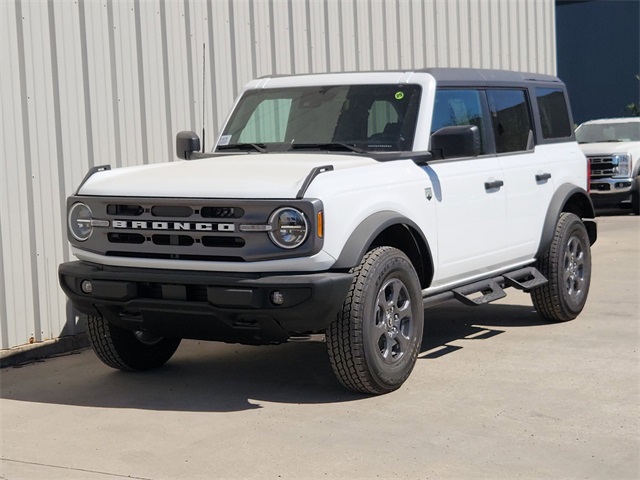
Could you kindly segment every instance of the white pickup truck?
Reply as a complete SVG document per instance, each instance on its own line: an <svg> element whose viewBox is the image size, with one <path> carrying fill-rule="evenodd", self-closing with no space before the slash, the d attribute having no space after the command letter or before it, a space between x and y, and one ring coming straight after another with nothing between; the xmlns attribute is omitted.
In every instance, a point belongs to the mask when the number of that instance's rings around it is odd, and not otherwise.
<svg viewBox="0 0 640 480"><path fill-rule="evenodd" d="M576 131L576 137L583 152L589 160L591 177L590 192L595 207L615 207L630 204L634 215L640 215L640 118L634 117L594 120L589 121L580 125Z"/></svg>
<svg viewBox="0 0 640 480"><path fill-rule="evenodd" d="M78 261L59 265L60 284L77 309L88 315L88 332L95 352L106 365L123 370L142 370L160 366L170 359L182 338L258 344L279 343L299 334L324 333L334 373L348 389L377 395L399 388L411 373L422 344L425 307L454 298L473 307L504 297L508 286L530 292L539 315L550 321L569 321L581 313L587 299L591 273L590 245L597 239L594 212L587 190L589 165L575 140L565 86L556 77L494 70L432 69L413 71L326 74L270 77L253 80L242 91L211 153L200 153L200 140L194 132L180 132L175 140L179 161L111 170L108 165L93 169L68 201L68 237Z"/></svg>

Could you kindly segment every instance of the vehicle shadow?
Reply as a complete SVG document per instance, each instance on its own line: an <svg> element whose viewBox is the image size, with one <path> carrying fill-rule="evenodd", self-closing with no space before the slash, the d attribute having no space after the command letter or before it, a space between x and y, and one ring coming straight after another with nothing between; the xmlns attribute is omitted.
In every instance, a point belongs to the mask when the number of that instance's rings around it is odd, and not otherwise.
<svg viewBox="0 0 640 480"><path fill-rule="evenodd" d="M425 330L419 359L436 359L464 348L458 345L449 345L454 341L463 339L470 340L485 340L504 333L506 331L497 327L527 327L547 325L545 321L540 318L532 306L495 304L478 307L469 307L461 304L456 301L451 301L425 310Z"/></svg>
<svg viewBox="0 0 640 480"><path fill-rule="evenodd" d="M137 409L167 411L229 412L263 408L267 403L310 404L349 402L367 397L344 390L333 374L322 336L315 336L305 341L293 341L283 345L254 347L210 342L184 341L173 358L162 368L146 372L131 373L113 370L105 366L88 350L23 367L3 369L0 375L0 398L20 401L88 407ZM477 309L451 303L425 310L427 320L420 358L436 359L461 348L449 345L452 341L460 339L488 339L505 331L495 327L542 325L531 306L492 305Z"/></svg>

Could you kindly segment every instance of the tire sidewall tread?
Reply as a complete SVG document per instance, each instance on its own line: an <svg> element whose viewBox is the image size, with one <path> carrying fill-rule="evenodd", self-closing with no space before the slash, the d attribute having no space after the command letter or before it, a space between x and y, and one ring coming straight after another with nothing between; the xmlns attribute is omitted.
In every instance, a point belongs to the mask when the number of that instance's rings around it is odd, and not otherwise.
<svg viewBox="0 0 640 480"><path fill-rule="evenodd" d="M404 253L394 247L377 247L367 253L360 264L351 270L354 280L336 320L329 327L326 333L328 350L332 367L340 382L349 389L362 393L375 394L383 394L399 388L412 371L421 345L424 317L420 287L417 275L411 263ZM412 308L414 335L414 344L397 365L389 366L380 362L374 349L372 341L368 336L365 322L371 322L374 309L380 287L388 278L399 278L406 285L413 306L420 305Z"/></svg>

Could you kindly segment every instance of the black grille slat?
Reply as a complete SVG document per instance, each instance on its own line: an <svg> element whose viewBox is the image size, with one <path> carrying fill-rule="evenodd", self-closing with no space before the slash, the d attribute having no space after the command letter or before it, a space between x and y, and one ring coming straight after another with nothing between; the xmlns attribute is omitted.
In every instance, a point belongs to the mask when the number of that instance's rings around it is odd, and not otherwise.
<svg viewBox="0 0 640 480"><path fill-rule="evenodd" d="M245 212L242 208L234 207L214 207L206 206L201 208L200 213L203 218L242 218Z"/></svg>
<svg viewBox="0 0 640 480"><path fill-rule="evenodd" d="M242 248L245 244L245 240L239 237L221 236L204 236L201 240L203 245L207 247L228 248Z"/></svg>
<svg viewBox="0 0 640 480"><path fill-rule="evenodd" d="M116 233L112 232L107 235L108 240L110 243L125 244L143 244L146 240L144 235L139 234L125 233Z"/></svg>
<svg viewBox="0 0 640 480"><path fill-rule="evenodd" d="M150 211L152 215L156 217L179 218L184 218L191 217L194 213L194 209L189 206L165 205L159 205L151 207Z"/></svg>
<svg viewBox="0 0 640 480"><path fill-rule="evenodd" d="M113 216L141 216L144 212L144 208L140 205L130 205L112 204L108 204L107 207L107 214Z"/></svg>
<svg viewBox="0 0 640 480"><path fill-rule="evenodd" d="M174 235L160 234L156 234L151 237L153 243L157 245L187 246L194 245L195 241L191 236L187 235Z"/></svg>

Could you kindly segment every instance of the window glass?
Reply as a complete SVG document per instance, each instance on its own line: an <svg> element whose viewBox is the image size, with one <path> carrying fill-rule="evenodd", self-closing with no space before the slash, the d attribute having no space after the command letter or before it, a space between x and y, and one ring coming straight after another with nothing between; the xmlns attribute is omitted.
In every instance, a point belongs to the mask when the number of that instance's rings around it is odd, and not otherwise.
<svg viewBox="0 0 640 480"><path fill-rule="evenodd" d="M520 90L497 89L487 91L496 146L497 153L502 153L526 150L529 134L532 129L530 113L525 90Z"/></svg>
<svg viewBox="0 0 640 480"><path fill-rule="evenodd" d="M483 123L482 106L480 98L480 92L476 90L452 89L442 89L436 91L434 110L431 129L431 134L444 127L451 126L474 125L478 127L480 132L481 146L480 154L485 153L483 129Z"/></svg>
<svg viewBox="0 0 640 480"><path fill-rule="evenodd" d="M619 122L583 124L576 129L576 138L579 143L594 143L621 142L640 141L640 122L626 122L623 121Z"/></svg>
<svg viewBox="0 0 640 480"><path fill-rule="evenodd" d="M254 111L247 122L239 137L239 142L244 143L282 142L284 139L291 106L291 99L268 99L261 102Z"/></svg>
<svg viewBox="0 0 640 480"><path fill-rule="evenodd" d="M543 138L565 138L571 136L571 125L569 119L568 111L564 93L561 89L545 88L536 88L536 94L540 116Z"/></svg>
<svg viewBox="0 0 640 480"><path fill-rule="evenodd" d="M227 151L248 143L259 144L269 151L278 151L314 149L326 144L343 144L367 151L408 151L412 150L421 92L421 86L388 84L367 85L339 85L256 89L248 91L241 98L222 134L223 142L217 148Z"/></svg>

